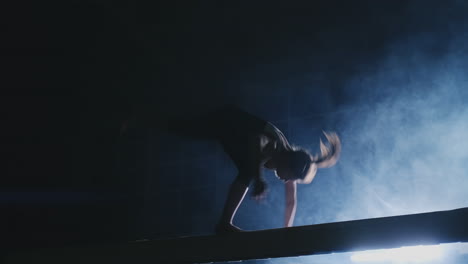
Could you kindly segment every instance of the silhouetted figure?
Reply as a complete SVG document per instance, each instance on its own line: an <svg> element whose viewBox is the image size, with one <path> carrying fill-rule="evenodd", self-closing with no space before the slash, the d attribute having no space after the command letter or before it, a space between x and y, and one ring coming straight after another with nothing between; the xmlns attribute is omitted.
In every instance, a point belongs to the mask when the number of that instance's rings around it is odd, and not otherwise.
<svg viewBox="0 0 468 264"><path fill-rule="evenodd" d="M324 133L330 144L328 146L320 142L321 154L314 156L310 154L305 150L299 147L291 145L281 131L272 124L233 106L228 106L193 119L174 119L169 122L168 127L172 132L189 137L203 139L216 139L221 143L225 151L234 162L238 170L238 174L230 187L223 212L216 227L216 233L236 232L241 230L232 223L236 212L244 198L252 181L253 183L253 196L258 199L264 195L267 187L262 175L262 168L274 170L278 178L285 183L286 205L284 226L289 227L293 225L296 208L296 183L309 184L314 178L318 168L325 168L333 166L337 162L341 149L340 141L336 133Z"/></svg>
<svg viewBox="0 0 468 264"><path fill-rule="evenodd" d="M267 187L262 175L262 168L274 170L277 177L284 182L286 193L286 207L284 221L284 226L289 227L293 225L296 208L296 183L309 184L314 178L318 168L327 168L333 166L337 162L341 149L340 141L336 133L324 133L329 143L328 147L320 141L321 154L314 156L304 149L291 145L281 131L271 123L246 112L234 106L227 106L194 118L184 118L170 119L163 124L160 118L156 121L150 121L152 127L163 128L172 133L196 139L214 139L220 142L224 150L234 162L238 170L238 174L230 187L223 211L215 230L217 234L242 231L232 223L233 219L252 182L253 182L253 190L252 195L257 199L261 199L265 194ZM126 131L129 122L123 122L122 127Z"/></svg>

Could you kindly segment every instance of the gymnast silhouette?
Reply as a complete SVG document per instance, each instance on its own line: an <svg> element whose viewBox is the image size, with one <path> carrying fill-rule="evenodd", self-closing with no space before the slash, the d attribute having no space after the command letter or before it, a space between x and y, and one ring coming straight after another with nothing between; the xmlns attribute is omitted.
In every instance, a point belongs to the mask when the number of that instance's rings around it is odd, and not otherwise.
<svg viewBox="0 0 468 264"><path fill-rule="evenodd" d="M243 231L233 224L233 219L251 184L253 183L253 197L257 199L264 197L267 185L262 175L262 168L273 170L278 179L283 181L285 186L286 202L284 221L284 226L289 227L293 225L297 201L296 197L297 184L309 184L314 178L318 168L326 168L335 165L340 155L341 147L339 137L334 133L323 133L328 140L328 144L320 143L321 154L312 155L304 149L290 144L282 132L272 124L235 106L227 106L191 119L170 119L167 123L168 130L177 134L197 139L214 139L220 142L224 150L234 162L238 170L237 176L230 186L222 214L215 228L217 234Z"/></svg>

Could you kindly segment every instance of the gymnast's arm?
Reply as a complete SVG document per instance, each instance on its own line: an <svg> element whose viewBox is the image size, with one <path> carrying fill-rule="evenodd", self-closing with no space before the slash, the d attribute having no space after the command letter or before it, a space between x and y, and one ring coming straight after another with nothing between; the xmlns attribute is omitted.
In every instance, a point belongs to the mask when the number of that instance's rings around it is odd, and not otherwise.
<svg viewBox="0 0 468 264"><path fill-rule="evenodd" d="M285 209L285 227L289 227L293 226L294 219L296 211L297 201L297 185L296 181L290 180L285 183L286 208Z"/></svg>

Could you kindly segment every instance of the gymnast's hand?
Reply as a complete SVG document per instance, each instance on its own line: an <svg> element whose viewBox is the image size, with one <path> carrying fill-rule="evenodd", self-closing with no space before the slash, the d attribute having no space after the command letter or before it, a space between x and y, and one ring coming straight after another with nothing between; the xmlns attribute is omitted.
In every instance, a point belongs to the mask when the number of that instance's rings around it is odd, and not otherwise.
<svg viewBox="0 0 468 264"><path fill-rule="evenodd" d="M254 183L254 186L252 195L253 197L256 201L260 201L264 199L266 196L267 190L267 186L265 180L261 179L257 179Z"/></svg>

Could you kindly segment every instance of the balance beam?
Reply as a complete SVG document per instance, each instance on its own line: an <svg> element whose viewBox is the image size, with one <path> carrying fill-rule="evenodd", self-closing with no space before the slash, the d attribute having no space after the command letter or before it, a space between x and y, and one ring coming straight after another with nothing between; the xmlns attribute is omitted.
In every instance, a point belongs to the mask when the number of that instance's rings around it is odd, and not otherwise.
<svg viewBox="0 0 468 264"><path fill-rule="evenodd" d="M305 226L237 233L214 236L185 237L179 238L148 241L143 241L109 245L90 245L78 247L33 250L13 253L7 256L5 264L41 263L55 264L70 263L104 264L109 263L125 264L130 263L201 263L289 257L320 254L390 248L419 245L428 245L457 242L468 242L468 207L454 210L349 221Z"/></svg>

